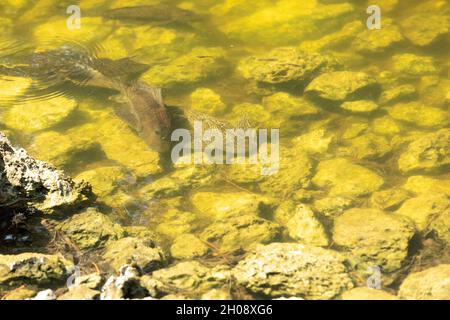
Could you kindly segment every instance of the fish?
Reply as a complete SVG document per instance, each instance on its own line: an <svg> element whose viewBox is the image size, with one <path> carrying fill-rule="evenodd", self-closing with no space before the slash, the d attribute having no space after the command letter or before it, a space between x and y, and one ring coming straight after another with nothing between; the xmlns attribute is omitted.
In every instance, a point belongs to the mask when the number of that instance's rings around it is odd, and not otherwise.
<svg viewBox="0 0 450 320"><path fill-rule="evenodd" d="M160 88L154 88L141 81L137 81L130 84L120 84L117 88L120 93L119 98L115 100L121 102L116 109L118 116L125 120L133 130L135 130L150 147L155 150L162 153L167 151L170 146L169 137L171 129L171 118L168 113L162 98L162 93Z"/></svg>
<svg viewBox="0 0 450 320"><path fill-rule="evenodd" d="M134 76L146 70L149 66L132 61L127 58L116 60L92 57L86 52L74 46L65 45L55 49L42 52L35 52L18 63L0 63L0 73L25 77L29 77L48 84L53 87L69 81L78 86L86 86L112 90L118 92L121 103L114 107L116 114L125 121L147 144L150 148L159 152L164 152L169 148L168 138L171 122L162 98L161 89L154 88L142 81L134 80Z"/></svg>
<svg viewBox="0 0 450 320"><path fill-rule="evenodd" d="M194 13L194 12L166 4L160 4L156 5L146 5L130 7L125 7L107 10L104 14L104 17L109 19L126 20L139 20L143 21L166 22L191 22L199 19L199 16Z"/></svg>

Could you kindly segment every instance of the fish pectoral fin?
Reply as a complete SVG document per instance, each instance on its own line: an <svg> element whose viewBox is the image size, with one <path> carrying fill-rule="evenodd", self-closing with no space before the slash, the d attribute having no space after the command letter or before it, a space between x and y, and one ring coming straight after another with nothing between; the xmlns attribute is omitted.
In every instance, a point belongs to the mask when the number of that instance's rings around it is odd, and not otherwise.
<svg viewBox="0 0 450 320"><path fill-rule="evenodd" d="M114 108L116 115L122 119L135 131L139 134L142 132L142 126L139 120L135 115L135 114L130 111L126 104L122 104Z"/></svg>

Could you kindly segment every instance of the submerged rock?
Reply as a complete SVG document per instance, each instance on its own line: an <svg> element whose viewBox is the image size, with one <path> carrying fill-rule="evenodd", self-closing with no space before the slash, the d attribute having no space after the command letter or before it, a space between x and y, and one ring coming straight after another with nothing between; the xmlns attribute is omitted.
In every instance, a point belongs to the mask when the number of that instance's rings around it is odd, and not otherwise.
<svg viewBox="0 0 450 320"><path fill-rule="evenodd" d="M423 76L430 75L438 73L437 72L434 59L432 57L424 56L420 56L413 54L405 53L407 54L398 54L393 57L393 68L399 75L404 76Z"/></svg>
<svg viewBox="0 0 450 320"><path fill-rule="evenodd" d="M78 248L83 250L101 247L106 245L125 236L125 233L121 226L112 222L107 216L99 212L95 208L90 208L85 211L72 216L61 223L56 228L61 231L73 241L78 247Z"/></svg>
<svg viewBox="0 0 450 320"><path fill-rule="evenodd" d="M50 100L32 100L23 102L12 107L5 112L2 117L2 122L12 129L27 133L31 133L50 128L60 123L70 115L77 107L77 101L62 96L49 99Z"/></svg>
<svg viewBox="0 0 450 320"><path fill-rule="evenodd" d="M321 161L318 166L316 175L312 179L313 184L321 188L330 188L330 194L337 196L361 196L369 194L379 189L384 183L383 179L375 173L364 167L351 163L350 161L343 158L339 158L335 159Z"/></svg>
<svg viewBox="0 0 450 320"><path fill-rule="evenodd" d="M212 90L207 88L198 88L190 95L191 103L191 108L196 111L213 115L222 113L225 110L226 106L221 99L219 95Z"/></svg>
<svg viewBox="0 0 450 320"><path fill-rule="evenodd" d="M356 208L347 210L343 215L336 218L333 230L333 240L335 244L343 248L349 258L358 270L365 271L368 267L375 266L380 267L382 271L388 273L399 269L407 256L408 252L409 242L414 234L414 227L407 219L389 214L387 214L380 210L365 208Z"/></svg>
<svg viewBox="0 0 450 320"><path fill-rule="evenodd" d="M409 84L405 84L403 85L397 86L386 90L382 92L379 102L383 105L392 104L400 101L409 99L414 98L417 92L415 86Z"/></svg>
<svg viewBox="0 0 450 320"><path fill-rule="evenodd" d="M92 198L91 187L85 182L77 183L63 173L47 163L34 159L28 155L24 149L14 148L3 134L0 134L0 165L1 173L0 178L1 184L0 193L8 196L4 199L2 199L3 205L7 207L8 203L26 206L28 202L45 213L52 213L56 210L80 205Z"/></svg>
<svg viewBox="0 0 450 320"><path fill-rule="evenodd" d="M71 168L76 164L88 159L90 155L97 154L100 149L100 145L88 137L73 137L67 134L59 133L55 131L46 131L36 136L29 148L29 152L35 157L52 164L59 168Z"/></svg>
<svg viewBox="0 0 450 320"><path fill-rule="evenodd" d="M315 129L309 132L295 138L292 141L294 148L302 150L310 154L316 155L319 154L325 154L336 139L333 135L329 134L326 130L322 128L323 129Z"/></svg>
<svg viewBox="0 0 450 320"><path fill-rule="evenodd" d="M274 214L275 221L279 222L282 226L286 228L289 237L303 244L321 247L320 246L324 247L329 245L329 240L324 228L320 221L315 216L313 211L308 206L301 204L297 205L289 201L285 201L277 209Z"/></svg>
<svg viewBox="0 0 450 320"><path fill-rule="evenodd" d="M332 218L336 217L340 215L353 204L352 200L344 197L324 197L326 198L319 199L314 201L313 206L316 212L323 216Z"/></svg>
<svg viewBox="0 0 450 320"><path fill-rule="evenodd" d="M61 256L57 255L48 255L37 253L23 253L15 255L0 255L0 286L19 285L25 283L31 283L39 285L52 284L65 281L70 274L73 266L72 264Z"/></svg>
<svg viewBox="0 0 450 320"><path fill-rule="evenodd" d="M448 20L448 16L435 14L423 13L413 15L409 16L401 22L402 31L406 38L414 44L418 46L425 46L429 45L439 38L439 36L446 34L449 32L450 25Z"/></svg>
<svg viewBox="0 0 450 320"><path fill-rule="evenodd" d="M370 199L370 204L374 207L383 210L391 210L396 208L402 204L410 196L406 190L399 188L392 188L386 190L378 191L373 193Z"/></svg>
<svg viewBox="0 0 450 320"><path fill-rule="evenodd" d="M401 285L398 294L401 299L414 300L450 300L450 264L442 264L437 266L429 268L423 271L410 274L406 278Z"/></svg>
<svg viewBox="0 0 450 320"><path fill-rule="evenodd" d="M189 259L203 256L207 254L211 249L202 241L193 234L184 234L175 238L170 250L172 257L176 259Z"/></svg>
<svg viewBox="0 0 450 320"><path fill-rule="evenodd" d="M218 75L224 68L224 52L222 48L202 48L195 48L190 52L175 59L167 65L158 65L151 68L150 70L143 74L142 79L153 86L165 88L174 86L175 85L190 85Z"/></svg>
<svg viewBox="0 0 450 320"><path fill-rule="evenodd" d="M395 296L385 291L366 287L359 287L352 289L343 293L341 297L342 300L397 300L399 299Z"/></svg>
<svg viewBox="0 0 450 320"><path fill-rule="evenodd" d="M98 202L102 202L109 206L114 208L121 207L134 200L132 196L127 193L127 189L132 187L136 182L136 177L131 173L130 173L122 167L118 166L106 166L104 167L100 167L82 172L75 179L78 181L88 181L92 185L93 191L96 194Z"/></svg>
<svg viewBox="0 0 450 320"><path fill-rule="evenodd" d="M358 34L352 44L353 48L360 52L369 53L379 53L398 43L404 39L401 33L399 28L395 25L391 19L384 18L382 24L382 28L378 30L371 30L367 29Z"/></svg>
<svg viewBox="0 0 450 320"><path fill-rule="evenodd" d="M396 214L408 217L414 222L417 229L422 232L429 228L430 224L441 215L449 216L450 212L450 201L446 195L437 193L432 193L430 194L423 194L404 202L402 206L396 211Z"/></svg>
<svg viewBox="0 0 450 320"><path fill-rule="evenodd" d="M242 285L255 294L261 294L271 297L301 297L307 299L330 299L353 287L352 281L348 274L348 270L344 258L337 252L321 248L292 243L273 243L265 246L261 245L245 257L233 270L233 274L238 284Z"/></svg>
<svg viewBox="0 0 450 320"><path fill-rule="evenodd" d="M368 133L352 139L349 142L350 146L344 151L348 154L358 159L378 159L382 158L388 154L392 149L389 141L385 137L376 135L372 133Z"/></svg>
<svg viewBox="0 0 450 320"><path fill-rule="evenodd" d="M19 97L25 93L27 89L32 85L32 79L28 78L4 76L0 77L0 86L2 90L0 94L0 107L7 105L15 99Z"/></svg>
<svg viewBox="0 0 450 320"><path fill-rule="evenodd" d="M225 19L220 21L219 29L229 37L247 43L283 45L294 43L312 36L330 31L334 28L339 27L342 23L341 17L345 16L353 11L353 6L349 3L323 4L315 0L297 2L293 2L289 0L283 0L275 2L271 2L265 6L256 10L252 4L252 9L244 15L238 8L242 6L248 6L248 3L243 4L239 3L236 9L238 15L225 16ZM230 6L227 1L226 5Z"/></svg>
<svg viewBox="0 0 450 320"><path fill-rule="evenodd" d="M450 179L440 178L436 178L425 176L410 176L406 182L403 187L404 189L416 194L424 194L439 193L443 193L450 197Z"/></svg>
<svg viewBox="0 0 450 320"><path fill-rule="evenodd" d="M369 113L374 111L378 109L379 107L374 101L368 100L361 100L357 101L352 101L344 102L340 107L345 110L355 113Z"/></svg>
<svg viewBox="0 0 450 320"><path fill-rule="evenodd" d="M327 100L338 101L342 101L356 98L361 95L373 94L375 85L377 80L362 72L338 71L334 72L324 73L316 78L306 87L305 92ZM365 90L366 94L363 94Z"/></svg>
<svg viewBox="0 0 450 320"><path fill-rule="evenodd" d="M259 82L271 84L279 84L292 82L300 84L307 82L312 78L321 72L333 66L335 63L330 57L319 54L320 53L302 51L294 47L281 47L264 54L256 56L251 56L242 60L239 64L238 69L244 78L255 80Z"/></svg>
<svg viewBox="0 0 450 320"><path fill-rule="evenodd" d="M208 268L199 262L195 261L184 261L168 268L161 269L153 272L151 276L143 276L141 283L151 292L156 280L156 290L161 292L174 290L181 293L185 292L190 294L194 293L199 295L213 289L221 289L228 283L231 281L231 273L228 267L221 265L216 266L212 268Z"/></svg>
<svg viewBox="0 0 450 320"><path fill-rule="evenodd" d="M198 192L193 195L191 200L195 208L201 213L209 217L216 219L221 219L232 216L250 215L257 216L264 205L270 204L273 201L269 198L251 193L243 192L230 192L224 193L203 191L205 192Z"/></svg>
<svg viewBox="0 0 450 320"><path fill-rule="evenodd" d="M240 215L216 221L209 226L201 233L200 238L219 247L223 251L233 251L241 248L244 249L248 249L260 243L269 243L278 239L281 235L281 227L275 223L255 216L242 214Z"/></svg>
<svg viewBox="0 0 450 320"><path fill-rule="evenodd" d="M399 170L404 173L408 173L414 171L435 171L450 165L450 129L442 129L436 132L423 135L411 142L405 151L400 156L398 163Z"/></svg>
<svg viewBox="0 0 450 320"><path fill-rule="evenodd" d="M388 112L391 117L397 120L405 121L405 122L422 127L441 127L447 125L449 122L449 116L447 112L439 108L424 105L419 102L411 102L409 103L400 103L388 109Z"/></svg>
<svg viewBox="0 0 450 320"><path fill-rule="evenodd" d="M120 270L121 266L128 265L137 268L140 272L147 273L163 266L166 262L166 258L162 250L149 240L127 237L116 241L109 243L106 248L103 258L106 263L116 270Z"/></svg>

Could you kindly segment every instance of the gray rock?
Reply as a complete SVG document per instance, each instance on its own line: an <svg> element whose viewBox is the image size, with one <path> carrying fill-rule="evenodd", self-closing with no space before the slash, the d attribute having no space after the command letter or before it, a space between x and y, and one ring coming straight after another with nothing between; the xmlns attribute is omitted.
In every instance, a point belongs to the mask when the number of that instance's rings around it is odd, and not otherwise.
<svg viewBox="0 0 450 320"><path fill-rule="evenodd" d="M354 286L348 272L344 258L338 253L334 251L316 247L293 243L273 243L265 246L260 245L233 269L233 274L238 284L242 285L255 294L261 294L271 297L299 297L307 299L331 299Z"/></svg>

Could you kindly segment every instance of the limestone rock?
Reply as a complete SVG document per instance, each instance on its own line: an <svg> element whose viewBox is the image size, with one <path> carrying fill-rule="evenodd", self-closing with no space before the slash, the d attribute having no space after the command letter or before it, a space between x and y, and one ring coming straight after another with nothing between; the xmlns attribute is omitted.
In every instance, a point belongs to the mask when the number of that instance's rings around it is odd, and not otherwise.
<svg viewBox="0 0 450 320"><path fill-rule="evenodd" d="M384 183L383 179L375 173L364 167L356 165L345 159L341 158L321 161L318 166L316 175L313 177L312 182L317 186L321 188L330 188L330 195L337 196L360 196L369 194L379 189Z"/></svg>
<svg viewBox="0 0 450 320"><path fill-rule="evenodd" d="M327 100L338 101L343 101L350 98L355 98L364 95L364 91L372 93L375 91L373 89L376 85L376 80L368 75L362 72L338 71L334 72L324 73L316 78L306 87L305 92L309 93L313 95Z"/></svg>
<svg viewBox="0 0 450 320"><path fill-rule="evenodd" d="M423 135L414 140L400 156L398 162L399 169L404 173L408 173L414 171L435 171L444 168L450 164L450 129L441 129L439 131Z"/></svg>
<svg viewBox="0 0 450 320"><path fill-rule="evenodd" d="M429 268L423 271L410 274L403 282L400 287L398 295L401 299L416 300L450 300L450 265L446 264L442 264L437 266Z"/></svg>
<svg viewBox="0 0 450 320"><path fill-rule="evenodd" d="M251 292L271 297L301 297L307 299L330 299L353 287L352 281L347 273L349 271L346 266L344 258L337 252L321 248L292 243L273 243L265 246L261 245L248 255L232 270L238 284L245 286Z"/></svg>
<svg viewBox="0 0 450 320"><path fill-rule="evenodd" d="M365 270L371 266L377 266L381 268L383 272L391 272L399 269L407 256L409 243L414 234L414 227L408 220L398 216L387 214L380 210L375 209L356 208L347 210L343 215L336 218L333 230L333 239L335 244L342 247L346 251L348 256L359 270Z"/></svg>
<svg viewBox="0 0 450 320"><path fill-rule="evenodd" d="M121 226L112 222L107 216L99 212L95 208L90 208L82 212L72 216L58 225L57 229L61 231L73 241L79 248L83 250L101 247L121 238L126 234Z"/></svg>

